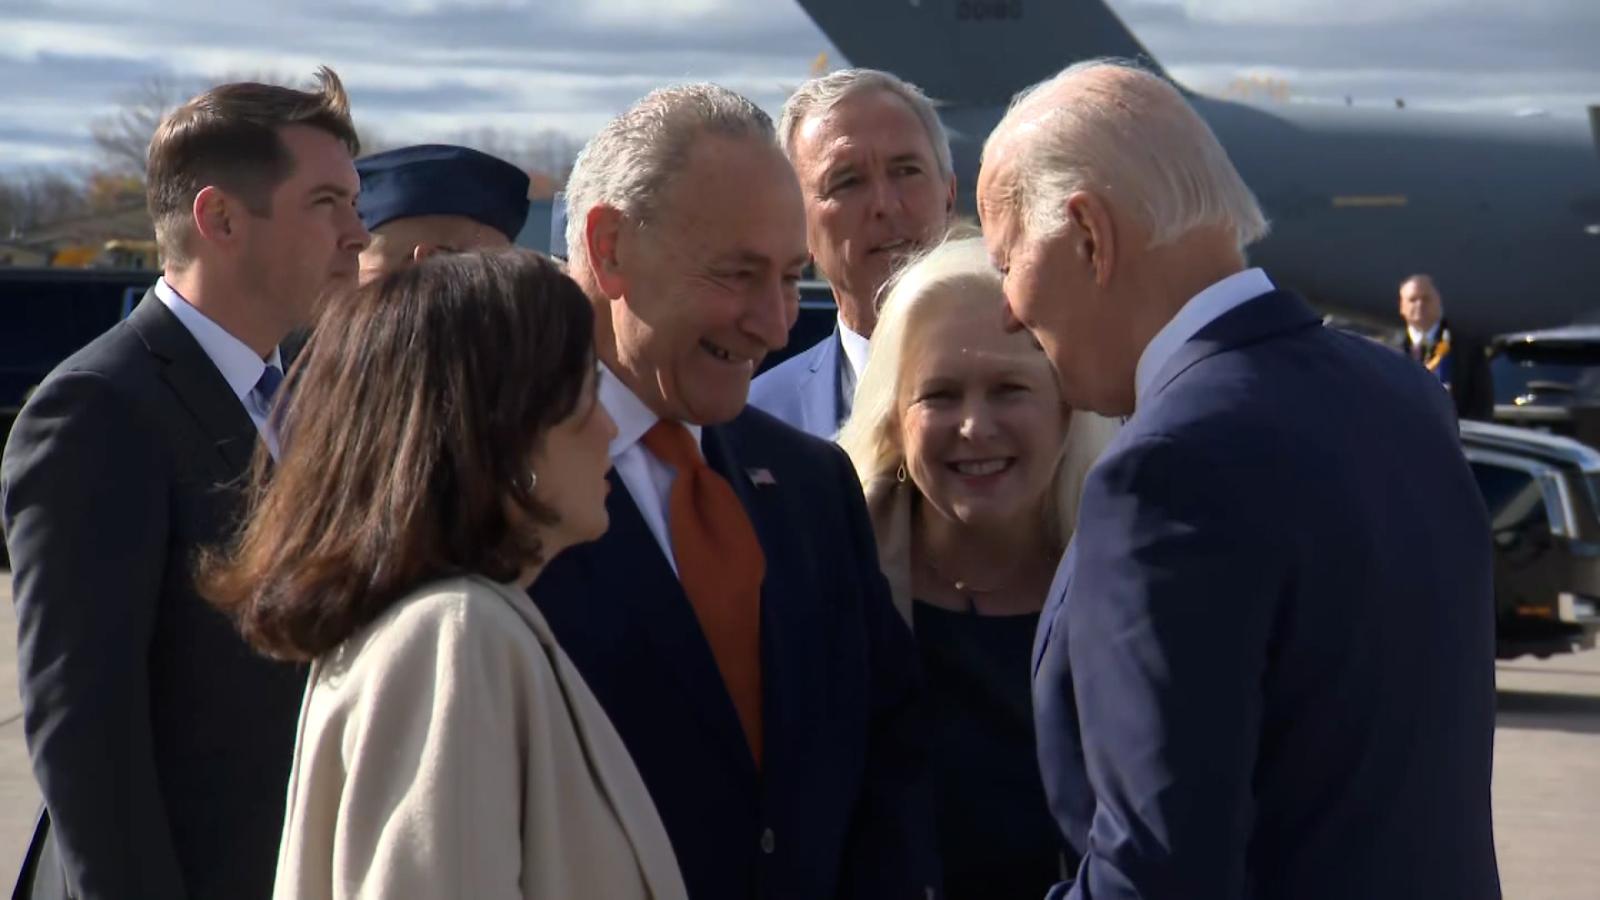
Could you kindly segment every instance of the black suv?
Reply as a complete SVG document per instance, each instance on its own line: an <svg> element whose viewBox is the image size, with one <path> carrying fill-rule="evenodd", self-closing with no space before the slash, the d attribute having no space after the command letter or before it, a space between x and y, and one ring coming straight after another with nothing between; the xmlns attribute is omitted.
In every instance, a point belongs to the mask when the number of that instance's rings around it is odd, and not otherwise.
<svg viewBox="0 0 1600 900"><path fill-rule="evenodd" d="M1591 446L1600 446L1600 325L1575 325L1561 328L1504 335L1494 340L1491 367L1496 393L1495 421L1552 432L1574 438Z"/></svg>
<svg viewBox="0 0 1600 900"><path fill-rule="evenodd" d="M1600 480L1600 452L1571 439L1519 428L1466 421L1461 423L1462 445L1489 510L1495 550L1495 583L1498 655L1507 658L1530 653L1541 657L1591 647L1600 624Z"/></svg>

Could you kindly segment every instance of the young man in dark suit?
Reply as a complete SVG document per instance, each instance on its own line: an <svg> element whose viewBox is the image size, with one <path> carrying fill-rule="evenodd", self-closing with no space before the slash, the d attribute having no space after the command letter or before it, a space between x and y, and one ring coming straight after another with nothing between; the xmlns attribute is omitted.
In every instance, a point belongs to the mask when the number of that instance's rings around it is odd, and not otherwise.
<svg viewBox="0 0 1600 900"><path fill-rule="evenodd" d="M595 305L601 401L617 425L607 535L554 559L530 592L623 738L666 826L691 896L699 900L921 900L937 893L931 809L917 719L920 682L911 636L891 606L857 478L843 451L745 405L751 375L765 353L783 344L797 311L799 273L808 258L800 190L765 114L743 97L709 84L655 91L609 124L586 146L568 183L570 270Z"/></svg>
<svg viewBox="0 0 1600 900"><path fill-rule="evenodd" d="M1449 400L1427 372L1369 340L1324 328L1309 305L1245 264L1243 250L1267 229L1259 208L1211 131L1169 82L1136 68L1097 60L1072 67L1020 99L987 142L978 190L980 212L1011 315L1044 345L1071 406L1130 418L1084 484L1077 530L1047 600L1035 646L1034 691L1040 761L1053 812L1065 835L1084 855L1074 878L1051 895L1081 900L1187 897L1269 900L1452 898L1483 900L1500 896L1489 806L1495 694L1491 542L1486 511L1462 452ZM1428 511L1427 536L1417 535L1417 510Z"/></svg>
<svg viewBox="0 0 1600 900"><path fill-rule="evenodd" d="M192 567L199 549L229 539L237 523L238 489L259 444L279 453L272 398L285 370L280 341L309 322L321 297L354 285L357 255L368 239L354 208L359 183L352 161L359 147L342 85L332 71L323 68L315 92L249 83L221 85L187 102L162 121L150 145L147 191L165 273L130 316L57 367L23 408L6 447L1 487L19 621L19 667L27 743L47 811L30 852L23 894L32 896L248 898L271 894L304 670L257 657L195 590Z"/></svg>
<svg viewBox="0 0 1600 900"><path fill-rule="evenodd" d="M1492 421L1494 409L1494 394L1491 371L1486 350L1483 344L1453 330L1444 316L1442 299L1434 280L1429 275L1419 274L1408 277L1399 287L1399 309L1405 324L1405 332L1397 342L1397 349L1432 372L1450 394L1459 418L1482 421Z"/></svg>

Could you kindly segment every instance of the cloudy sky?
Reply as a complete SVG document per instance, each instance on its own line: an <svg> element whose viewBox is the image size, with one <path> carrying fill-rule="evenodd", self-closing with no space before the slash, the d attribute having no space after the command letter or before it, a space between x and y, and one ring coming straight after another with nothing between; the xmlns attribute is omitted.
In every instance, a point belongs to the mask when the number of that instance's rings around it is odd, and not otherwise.
<svg viewBox="0 0 1600 900"><path fill-rule="evenodd" d="M773 111L824 50L836 65L844 61L794 0L275 0L260 4L223 4L201 0L0 0L0 171L92 165L89 123L116 107L118 98L154 76L189 85L238 71L307 75L324 62L337 69L351 91L359 123L395 143L441 138L486 127L524 135L555 128L581 138L653 86L708 78L742 91ZM1600 104L1600 0L1110 0L1110 5L1175 77L1198 90L1223 95L1239 78L1277 78L1296 102L1390 104L1401 95L1410 106L1516 114L1539 109L1553 115L1582 116L1585 104ZM863 6L921 0L854 0ZM1082 0L1020 0L1024 5Z"/></svg>

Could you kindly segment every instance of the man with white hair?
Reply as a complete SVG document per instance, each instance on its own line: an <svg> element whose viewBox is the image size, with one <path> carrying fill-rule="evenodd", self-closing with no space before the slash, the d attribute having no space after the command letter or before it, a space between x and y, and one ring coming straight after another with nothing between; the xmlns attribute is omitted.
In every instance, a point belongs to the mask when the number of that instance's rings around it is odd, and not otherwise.
<svg viewBox="0 0 1600 900"><path fill-rule="evenodd" d="M830 440L850 413L855 387L868 357L879 292L903 259L940 238L951 223L956 185L948 139L932 104L918 88L884 71L849 69L814 78L799 87L785 104L778 130L779 139L800 180L805 207L807 242L818 271L829 281L839 310L835 333L763 374L752 386L750 402L793 426Z"/></svg>
<svg viewBox="0 0 1600 900"><path fill-rule="evenodd" d="M1041 769L1057 822L1084 857L1075 877L1051 896L1102 900L1181 897L1324 898L1499 897L1489 795L1494 709L1491 544L1485 510L1461 453L1450 403L1425 370L1372 342L1324 328L1310 306L1244 263L1243 248L1266 230L1260 210L1210 130L1167 81L1127 65L1097 61L1074 66L1019 98L987 143L978 188L979 208L1011 316L1046 348L1071 406L1131 418L1085 483L1076 536L1052 587L1035 645L1034 692ZM1429 528L1418 533L1415 510L1429 510Z"/></svg>
<svg viewBox="0 0 1600 900"><path fill-rule="evenodd" d="M627 745L666 827L689 892L696 900L925 898L937 892L931 801L915 713L922 692L914 644L889 600L859 484L843 452L745 405L752 373L767 352L783 343L796 312L798 274L806 259L802 203L795 175L777 147L770 119L748 100L720 87L701 84L655 91L610 123L581 152L568 183L570 271L595 307L600 403L616 424L607 535L554 559L530 592Z"/></svg>

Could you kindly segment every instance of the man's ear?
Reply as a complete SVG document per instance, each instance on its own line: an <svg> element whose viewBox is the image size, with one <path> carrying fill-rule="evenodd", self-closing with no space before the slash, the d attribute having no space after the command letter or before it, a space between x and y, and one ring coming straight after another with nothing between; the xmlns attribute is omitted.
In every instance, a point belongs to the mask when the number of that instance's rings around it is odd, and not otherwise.
<svg viewBox="0 0 1600 900"><path fill-rule="evenodd" d="M427 243L419 243L413 247L411 258L413 262L418 262L438 252L438 248L434 245Z"/></svg>
<svg viewBox="0 0 1600 900"><path fill-rule="evenodd" d="M621 211L608 205L600 204L590 209L586 218L584 232L586 262L595 286L609 299L619 299L626 294L627 287L622 265L623 252L621 247L625 223Z"/></svg>
<svg viewBox="0 0 1600 900"><path fill-rule="evenodd" d="M193 203L191 213L197 237L211 244L228 245L236 242L238 233L238 215L243 212L232 198L216 186L206 186L198 192Z"/></svg>
<svg viewBox="0 0 1600 900"><path fill-rule="evenodd" d="M1077 191L1066 199L1066 211L1075 250L1083 262L1092 268L1096 284L1102 288L1108 285L1118 249L1115 225L1108 206L1094 193L1087 191Z"/></svg>

